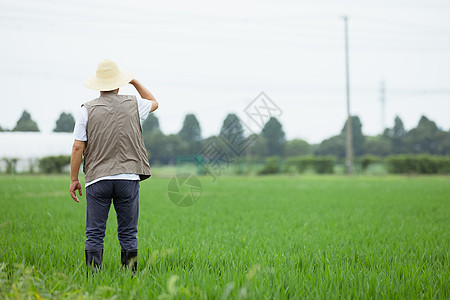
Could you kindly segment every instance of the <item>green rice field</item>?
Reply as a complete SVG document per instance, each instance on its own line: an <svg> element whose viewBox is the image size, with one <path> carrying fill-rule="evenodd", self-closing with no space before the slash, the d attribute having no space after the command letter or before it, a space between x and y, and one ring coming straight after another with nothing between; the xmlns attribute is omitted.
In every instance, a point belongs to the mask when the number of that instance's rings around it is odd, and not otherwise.
<svg viewBox="0 0 450 300"><path fill-rule="evenodd" d="M199 202L189 207L178 207L168 199L167 188L170 178L157 175L141 183L138 271L135 278L120 266L120 246L117 239L115 212L111 209L105 243L103 270L95 277L87 279L84 257L85 196L78 205L68 196L69 176L0 176L0 299L334 299L338 298L371 299L450 299L450 177L422 177L362 176L356 177L308 175L259 177L219 177L214 183L211 177L200 177L202 192Z"/></svg>

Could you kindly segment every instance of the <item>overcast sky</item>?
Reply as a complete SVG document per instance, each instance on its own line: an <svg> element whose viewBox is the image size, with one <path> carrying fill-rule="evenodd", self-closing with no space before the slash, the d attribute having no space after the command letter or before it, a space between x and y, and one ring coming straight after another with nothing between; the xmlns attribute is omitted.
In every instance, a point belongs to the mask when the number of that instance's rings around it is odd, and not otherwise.
<svg viewBox="0 0 450 300"><path fill-rule="evenodd" d="M279 118L289 139L302 138L314 143L338 133L342 128L346 115L344 33L343 15L349 16L351 111L362 119L364 134L375 135L382 131L380 96L380 82L384 79L386 86L386 126L392 126L395 115L400 115L408 129L416 126L421 115L426 115L447 131L450 126L450 2L445 0L387 0L367 1L357 0L271 1L267 0L241 1L186 1L0 0L0 71L1 95L0 126L12 129L24 109L28 110L43 132L51 132L61 111L77 114L80 104L97 97L97 93L85 88L82 82L95 72L98 62L105 58L114 59L121 68L129 70L152 91L161 104L156 114L165 134L179 132L186 113L194 113L199 120L204 137L218 133L227 113L235 112L247 123L243 110L262 90L284 111ZM121 93L137 93L130 87L125 87Z"/></svg>

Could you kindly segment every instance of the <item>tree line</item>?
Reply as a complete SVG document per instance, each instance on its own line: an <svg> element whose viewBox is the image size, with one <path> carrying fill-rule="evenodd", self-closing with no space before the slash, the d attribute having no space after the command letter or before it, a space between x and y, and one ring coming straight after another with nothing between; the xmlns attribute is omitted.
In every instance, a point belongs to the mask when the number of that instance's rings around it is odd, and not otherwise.
<svg viewBox="0 0 450 300"><path fill-rule="evenodd" d="M142 125L144 141L152 161L164 164L174 163L177 157L188 155L203 154L205 148L212 143L230 158L239 156L263 158L275 156L288 158L292 157L313 155L318 156L333 156L342 160L345 156L346 129L344 120L340 134L324 140L318 144L310 144L306 141L300 139L286 140L282 124L274 117L270 118L259 133L252 133L245 137L242 124L236 114L229 114L224 120L220 131L217 135L202 139L200 124L193 113L185 116L181 131L177 134L166 135L160 130L158 118L154 115L150 115ZM435 123L423 115L417 126L407 132L400 118L396 116L393 128L386 128L382 134L375 136L365 136L362 131L362 124L358 116L353 116L352 121L354 153L356 157L371 155L385 157L394 154L417 154L450 155L450 132L439 129Z"/></svg>
<svg viewBox="0 0 450 300"><path fill-rule="evenodd" d="M5 129L0 126L0 131L26 132L40 132L39 128L36 122L32 119L30 114L25 110L24 110L21 116L12 130ZM57 121L53 132L73 132L75 124L75 120L72 114L63 112L60 115Z"/></svg>
<svg viewBox="0 0 450 300"><path fill-rule="evenodd" d="M186 114L181 130L177 133L165 135L160 128L157 116L152 113L142 124L143 137L151 161L162 164L169 164L176 163L177 158L187 156L204 155L205 147L212 145L229 158L239 156L263 158L272 156L291 157L310 155L325 156L331 155L341 159L345 157L345 146L346 136L345 119L340 134L324 140L317 144L310 144L306 141L299 139L287 140L282 125L277 118L270 118L259 133L245 134L242 123L236 114L231 113L227 115L223 122L220 132L216 135L203 138L200 124L194 114ZM355 156L372 155L382 157L394 154L417 154L450 155L450 132L439 129L436 123L424 116L421 117L416 127L408 131L404 127L402 120L397 115L393 127L385 129L382 134L375 136L365 136L362 131L363 126L358 116L352 116L353 144ZM72 132L75 124L72 114L62 112L56 123L53 132ZM12 131L39 131L37 124L25 110Z"/></svg>

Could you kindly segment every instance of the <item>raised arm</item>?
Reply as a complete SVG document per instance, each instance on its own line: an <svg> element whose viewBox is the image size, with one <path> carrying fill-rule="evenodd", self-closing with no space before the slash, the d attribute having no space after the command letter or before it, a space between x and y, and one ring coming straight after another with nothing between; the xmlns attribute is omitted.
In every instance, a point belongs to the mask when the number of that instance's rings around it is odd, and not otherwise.
<svg viewBox="0 0 450 300"><path fill-rule="evenodd" d="M149 90L137 80L136 79L132 79L130 82L136 89L142 98L148 100L152 102L152 107L150 111L151 112L155 111L158 107L158 102Z"/></svg>

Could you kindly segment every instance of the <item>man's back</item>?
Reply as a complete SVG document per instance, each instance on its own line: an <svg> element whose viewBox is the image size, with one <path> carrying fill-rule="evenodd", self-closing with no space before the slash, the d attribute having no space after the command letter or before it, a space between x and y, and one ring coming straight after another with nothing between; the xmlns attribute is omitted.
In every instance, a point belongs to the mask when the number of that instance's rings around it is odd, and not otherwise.
<svg viewBox="0 0 450 300"><path fill-rule="evenodd" d="M138 174L141 180L148 178L150 175L150 169L145 148L142 137L137 101L135 96L121 95L112 92L110 93L104 93L98 98L83 104L86 108L88 112L88 120L86 125L87 141L84 153L85 158L84 163L84 171L86 175L86 181L89 182L101 177L119 174Z"/></svg>

